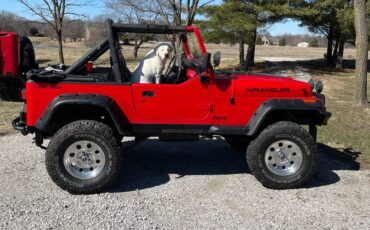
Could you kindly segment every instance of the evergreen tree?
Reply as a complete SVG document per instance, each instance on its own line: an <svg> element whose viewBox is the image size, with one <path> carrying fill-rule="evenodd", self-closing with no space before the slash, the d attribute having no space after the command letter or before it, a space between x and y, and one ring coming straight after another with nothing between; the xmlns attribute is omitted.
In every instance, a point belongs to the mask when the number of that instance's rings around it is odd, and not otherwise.
<svg viewBox="0 0 370 230"><path fill-rule="evenodd" d="M222 4L217 6L208 6L203 9L202 12L208 20L200 25L206 30L207 34L204 36L207 41L214 42L220 42L220 41L234 44L239 43L239 61L241 66L247 69L250 66L254 66L255 49L257 37L257 28L265 25L265 24L278 21L290 13L289 0L224 0ZM248 44L248 49L246 57L244 59L244 44Z"/></svg>
<svg viewBox="0 0 370 230"><path fill-rule="evenodd" d="M205 32L203 36L207 42L215 42L217 43L222 42L234 44L239 44L239 63L241 67L246 67L246 62L244 58L245 51L244 50L244 45L247 43L254 43L253 39L255 30L259 23L253 15L247 14L251 6L246 4L240 4L240 2L234 1L224 1L224 3L220 5L216 6L214 5L205 7L201 12L209 19L201 24L201 28L204 28Z"/></svg>

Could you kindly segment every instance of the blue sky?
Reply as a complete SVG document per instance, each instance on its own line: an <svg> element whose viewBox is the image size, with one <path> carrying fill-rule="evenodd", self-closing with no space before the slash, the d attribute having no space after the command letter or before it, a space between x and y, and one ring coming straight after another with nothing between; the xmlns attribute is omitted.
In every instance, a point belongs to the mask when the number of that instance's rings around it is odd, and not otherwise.
<svg viewBox="0 0 370 230"><path fill-rule="evenodd" d="M274 24L266 28L273 35L279 35L287 33L294 34L305 34L310 32L307 29L299 26L299 22L291 20L286 20L286 21ZM24 6L19 3L15 0L0 0L0 11L6 11L13 12L23 17L27 18L36 19L30 12L26 10ZM95 6L91 7L84 7L78 10L78 12L88 15L92 17L98 15L107 13L104 7L103 1L99 0L93 0ZM29 2L34 3L40 2L38 0L29 0ZM217 5L221 0L216 0Z"/></svg>

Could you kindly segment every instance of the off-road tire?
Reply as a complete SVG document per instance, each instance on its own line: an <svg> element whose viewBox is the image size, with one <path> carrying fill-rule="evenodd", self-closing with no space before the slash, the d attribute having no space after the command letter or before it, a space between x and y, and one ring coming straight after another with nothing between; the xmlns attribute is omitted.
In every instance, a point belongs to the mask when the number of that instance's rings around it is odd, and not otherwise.
<svg viewBox="0 0 370 230"><path fill-rule="evenodd" d="M12 76L6 77L8 76L0 76L0 99L5 101L20 102L21 100L21 90L23 86L22 80L18 77Z"/></svg>
<svg viewBox="0 0 370 230"><path fill-rule="evenodd" d="M250 143L250 139L246 138L248 137L240 136L224 136L226 142L234 149L241 153L245 154L246 150Z"/></svg>
<svg viewBox="0 0 370 230"><path fill-rule="evenodd" d="M47 171L53 181L61 188L73 194L89 194L102 192L112 185L119 174L121 167L121 162L122 158L121 153L122 150L120 141L114 135L114 133L110 127L100 122L89 120L80 120L67 124L54 134L48 146L46 153L46 165ZM66 168L63 162L63 157L68 147L69 146L79 140L87 140L97 144L101 147L105 155L105 164L102 172L97 176L91 179L78 179L67 172Z"/></svg>
<svg viewBox="0 0 370 230"><path fill-rule="evenodd" d="M251 171L257 180L261 182L263 186L273 189L287 189L299 187L305 183L314 173L317 162L317 153L316 144L310 134L303 128L299 125L291 122L286 122L284 121L275 123L269 126L258 135L250 144L247 150L246 156L248 165ZM295 173L291 175L282 176L274 173L267 167L265 160L265 155L267 150L272 143L282 140L287 140L296 144L301 150L303 158L301 165Z"/></svg>

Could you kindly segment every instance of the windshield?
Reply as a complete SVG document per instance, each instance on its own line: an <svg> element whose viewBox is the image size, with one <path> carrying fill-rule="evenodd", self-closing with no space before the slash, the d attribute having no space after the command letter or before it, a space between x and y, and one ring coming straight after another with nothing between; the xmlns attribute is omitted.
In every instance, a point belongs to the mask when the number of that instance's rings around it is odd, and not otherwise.
<svg viewBox="0 0 370 230"><path fill-rule="evenodd" d="M194 33L187 33L188 45L189 52L190 54L193 58L200 59L202 56L202 52L199 46L199 45L198 41Z"/></svg>

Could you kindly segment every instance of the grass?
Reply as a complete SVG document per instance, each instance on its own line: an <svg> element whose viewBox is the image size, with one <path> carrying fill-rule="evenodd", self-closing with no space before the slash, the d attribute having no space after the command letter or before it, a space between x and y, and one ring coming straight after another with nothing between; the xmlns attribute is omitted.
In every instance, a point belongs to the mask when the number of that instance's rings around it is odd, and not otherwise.
<svg viewBox="0 0 370 230"><path fill-rule="evenodd" d="M351 73L313 73L314 77L323 81L326 88L324 91L327 97L327 110L332 112L332 117L329 121L327 126L320 127L318 130L318 141L326 144L330 146L344 151L357 152L361 153L359 156L359 160L362 168L370 169L370 106L364 107L353 107L352 104L354 88L354 73L350 72Z"/></svg>
<svg viewBox="0 0 370 230"><path fill-rule="evenodd" d="M11 133L15 133L16 131L12 128L10 122L11 124L12 119L14 119L18 115L21 110L23 105L20 103L8 102L4 102L0 100L0 136Z"/></svg>
<svg viewBox="0 0 370 230"><path fill-rule="evenodd" d="M346 69L343 71L336 71L332 69L328 69L320 66L321 61L316 61L324 56L325 49L315 48L304 49L295 47L269 47L257 46L256 59L259 63L254 71L263 71L269 68L270 64L263 61L264 57L296 57L304 59L318 59L315 61L305 61L298 64L307 68L315 80L322 80L324 83L324 92L327 97L327 109L333 114L327 126L320 127L318 130L318 142L323 143L333 148L351 152L361 152L359 159L362 168L370 169L370 107L362 107L358 108L352 107L352 101L354 89L354 73L353 69ZM45 40L35 39L37 58L41 66L58 62L57 47L55 41L48 39ZM0 102L0 135L16 132L10 126L11 120L17 116L22 107L21 103ZM221 45L207 45L209 51L213 53L218 50L223 54L221 68L228 69L232 69L238 61L237 60L238 55L237 46ZM70 64L84 54L88 49L83 42L65 44L65 53L66 63ZM138 63L132 56L132 47L123 47L126 54L126 59L131 70ZM104 66L109 65L108 55L106 55L94 64ZM345 58L353 60L354 50L345 50ZM152 43L139 51L139 58L149 51ZM286 69L292 68L298 63L285 63Z"/></svg>

